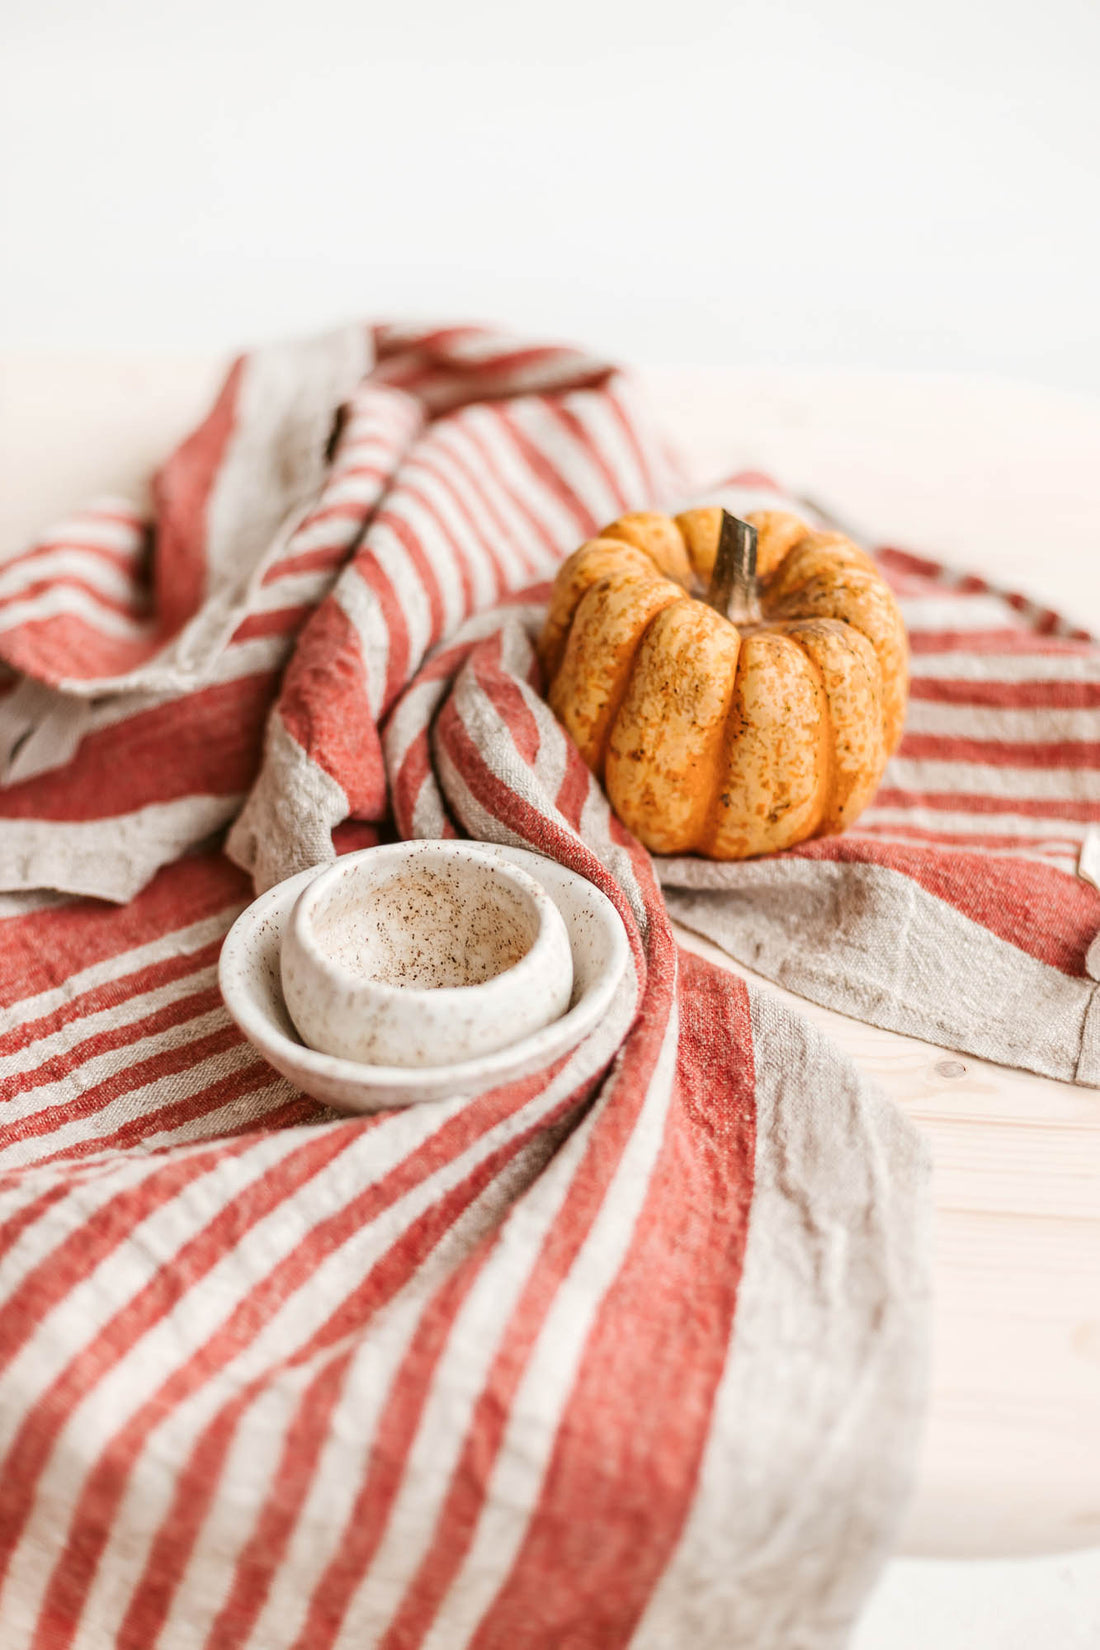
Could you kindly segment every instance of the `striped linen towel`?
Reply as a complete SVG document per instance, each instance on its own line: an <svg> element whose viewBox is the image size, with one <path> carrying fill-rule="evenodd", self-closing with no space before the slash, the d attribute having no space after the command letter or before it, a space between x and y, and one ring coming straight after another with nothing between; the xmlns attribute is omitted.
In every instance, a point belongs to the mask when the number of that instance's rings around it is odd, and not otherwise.
<svg viewBox="0 0 1100 1650"><path fill-rule="evenodd" d="M1028 599L902 550L883 548L878 562L897 594L910 635L912 676L905 734L872 804L846 835L808 843L769 859L719 867L690 857L656 861L671 915L764 975L799 994L862 1020L991 1060L1091 1086L1100 1085L1100 828L1100 646L1088 633ZM775 500L767 478L745 477L722 495L735 509Z"/></svg>
<svg viewBox="0 0 1100 1650"><path fill-rule="evenodd" d="M0 1639L6 1650L365 1649L597 1650L684 1645L820 1650L840 1645L888 1547L912 1467L924 1377L923 1154L911 1128L808 1023L734 976L677 950L653 862L622 829L540 696L532 644L548 577L562 555L606 519L681 485L622 377L573 351L516 344L478 329L383 329L261 352L236 364L211 415L158 475L153 528L117 500L78 516L0 573L0 653L12 672L0 708L0 1003ZM343 1119L299 1096L245 1045L220 1006L214 973L221 939L253 888L394 829L405 835L469 835L538 848L592 878L620 910L634 963L603 1025L546 1071L473 1099ZM783 860L827 877L871 867L925 886L897 855L956 856L950 841L899 846L921 755L910 750L851 862L830 851ZM898 579L929 583L926 602L956 600L919 567L893 562ZM995 859L1016 873L1068 877L1056 860ZM940 650L970 663L982 649L957 639Z"/></svg>

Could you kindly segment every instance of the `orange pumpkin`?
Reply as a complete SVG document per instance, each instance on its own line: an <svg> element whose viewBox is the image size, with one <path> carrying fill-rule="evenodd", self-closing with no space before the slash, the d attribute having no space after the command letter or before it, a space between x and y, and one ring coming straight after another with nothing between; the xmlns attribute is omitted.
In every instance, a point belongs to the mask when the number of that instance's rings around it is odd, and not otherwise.
<svg viewBox="0 0 1100 1650"><path fill-rule="evenodd" d="M814 530L790 513L762 512L742 522L718 507L669 516L652 513L625 515L571 555L558 572L540 646L551 706L606 789L616 814L649 849L662 854L694 852L716 859L738 859L770 852L848 827L870 800L901 734L908 688L908 645L897 603L871 558L840 533Z"/></svg>

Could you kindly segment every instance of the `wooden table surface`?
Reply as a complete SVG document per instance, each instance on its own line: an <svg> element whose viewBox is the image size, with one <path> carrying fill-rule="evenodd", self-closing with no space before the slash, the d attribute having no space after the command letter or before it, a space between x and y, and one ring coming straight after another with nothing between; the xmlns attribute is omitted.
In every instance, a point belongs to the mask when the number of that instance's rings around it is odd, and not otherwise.
<svg viewBox="0 0 1100 1650"><path fill-rule="evenodd" d="M832 1035L926 1133L934 1159L934 1338L931 1405L903 1551L941 1555L1011 1554L1100 1545L1100 1092L1037 1078L861 1024L782 993ZM668 369L644 373L651 396L700 480L746 465L766 469L877 539L940 555L1051 602L1100 633L1100 403L995 380L917 376ZM201 412L218 379L216 360L166 355L7 356L0 359L0 557L18 548L33 531L98 491L139 494L150 467ZM685 943L732 967L725 955L686 934Z"/></svg>

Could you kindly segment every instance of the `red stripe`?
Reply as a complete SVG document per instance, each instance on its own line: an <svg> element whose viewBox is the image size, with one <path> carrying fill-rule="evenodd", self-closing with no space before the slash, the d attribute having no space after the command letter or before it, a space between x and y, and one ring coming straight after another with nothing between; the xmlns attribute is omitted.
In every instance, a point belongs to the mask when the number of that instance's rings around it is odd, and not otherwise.
<svg viewBox="0 0 1100 1650"><path fill-rule="evenodd" d="M354 561L355 572L375 595L380 607L387 647L385 681L381 711L383 715L394 702L410 675L410 643L405 613L394 586L379 562L369 543Z"/></svg>
<svg viewBox="0 0 1100 1650"><path fill-rule="evenodd" d="M37 541L29 548L3 562L3 571L6 576L13 569L27 566L46 556L62 552L72 552L93 558L128 575L133 575L135 562L142 560L146 547L147 533L144 524L138 521L131 524L134 530L129 545L105 545L67 536L55 537Z"/></svg>
<svg viewBox="0 0 1100 1650"><path fill-rule="evenodd" d="M392 787L394 812L399 834L404 837L412 837L414 811L418 797L432 770L428 730L424 729L412 742L407 751Z"/></svg>
<svg viewBox="0 0 1100 1650"><path fill-rule="evenodd" d="M409 565L423 592L428 604L430 629L429 646L441 637L444 629L445 619L439 574L420 540L400 514L400 497L395 497L391 505L380 511L376 519L379 526L388 529L403 549ZM444 527L429 505L429 510L440 533L441 542L433 546L434 555L444 554L457 561L459 557Z"/></svg>
<svg viewBox="0 0 1100 1650"><path fill-rule="evenodd" d="M916 760L952 761L1045 770L1055 769L1092 770L1100 767L1100 740L1020 741L970 738L948 735L906 733L899 749L899 756Z"/></svg>
<svg viewBox="0 0 1100 1650"><path fill-rule="evenodd" d="M357 1131L352 1127L313 1134L271 1167L254 1184L244 1187L181 1248L172 1265L161 1268L70 1363L30 1412L6 1459L20 1467L15 1485L0 1478L0 1558L4 1566L21 1533L32 1491L66 1418L79 1401L215 1267L228 1248L324 1170L353 1142ZM181 1397L201 1383L195 1375L202 1366L201 1351L169 1379L156 1395L128 1417L84 1483L70 1528L70 1537L55 1566L32 1642L33 1650L60 1650L71 1644L136 1453L152 1425L169 1411L176 1389ZM228 1348L225 1324L205 1344L203 1351L218 1344L224 1356L240 1350L240 1340ZM247 1309L248 1302L236 1309L229 1322L238 1321Z"/></svg>
<svg viewBox="0 0 1100 1650"><path fill-rule="evenodd" d="M12 1211L0 1224L0 1257L5 1256L19 1241L27 1230L48 1213L58 1203L71 1196L73 1188L71 1181L67 1178L58 1180L43 1192ZM0 1313L6 1310L7 1302L0 1303ZM1 1357L4 1343L0 1343Z"/></svg>
<svg viewBox="0 0 1100 1650"><path fill-rule="evenodd" d="M134 622L143 622L150 611L149 592L137 585L123 598L107 592L93 580L76 571L64 571L33 580L0 598L0 622L9 607L33 600L40 596L65 589L83 592L100 608Z"/></svg>
<svg viewBox="0 0 1100 1650"><path fill-rule="evenodd" d="M123 501L116 506L109 504L99 505L94 502L81 508L71 520L78 521L85 520L92 521L100 521L128 526L142 526L144 518L137 508L130 506Z"/></svg>
<svg viewBox="0 0 1100 1650"><path fill-rule="evenodd" d="M142 1649L155 1638L186 1564L204 1515L218 1487L221 1470L233 1433L248 1402L283 1371L303 1365L362 1331L378 1310L407 1282L448 1229L523 1142L513 1139L424 1214L386 1250L314 1334L261 1376L223 1406L198 1441L177 1482L176 1496L158 1532L141 1581L133 1594L121 1643ZM472 1144L545 1084L545 1073L477 1100L420 1144L393 1169L311 1230L294 1252L265 1278L238 1312L247 1327L259 1325L336 1249ZM274 1500L259 1512L260 1526L267 1516L273 1534L282 1527L280 1517L287 1494L300 1503L307 1490L327 1428L326 1413L299 1416L293 1450ZM231 1319L201 1353L166 1383L173 1405L239 1351L242 1337ZM252 1545L241 1558L250 1565L262 1550ZM151 1420L158 1419L168 1398L162 1391Z"/></svg>
<svg viewBox="0 0 1100 1650"><path fill-rule="evenodd" d="M196 431L181 445L154 478L153 493L157 524L154 569L157 613L166 636L175 633L200 607L207 590L207 509L220 476L235 429L237 409L247 362L243 357L233 364L213 409Z"/></svg>
<svg viewBox="0 0 1100 1650"><path fill-rule="evenodd" d="M1077 856L1080 844L1077 838L1058 835L1053 825L1049 835L1033 836L942 831L924 828L908 823L884 823L864 815L852 836L856 838L866 833L874 835L900 835L918 841L957 847L968 853L987 849L1020 853L1057 851Z"/></svg>
<svg viewBox="0 0 1100 1650"><path fill-rule="evenodd" d="M245 618L233 632L230 645L242 644L248 641L274 636L284 637L288 642L292 641L316 609L316 602L290 606L254 614Z"/></svg>
<svg viewBox="0 0 1100 1650"><path fill-rule="evenodd" d="M310 550L298 551L293 548L297 535L289 553L270 567L262 580L263 585L267 586L285 577L338 568L347 557L350 547L346 536L342 535L328 543Z"/></svg>
<svg viewBox="0 0 1100 1650"><path fill-rule="evenodd" d="M738 471L724 478L720 485L722 487L742 487L755 490L762 490L780 493L781 489L773 478L764 472L750 469Z"/></svg>
<svg viewBox="0 0 1100 1650"><path fill-rule="evenodd" d="M387 1439L387 1450L374 1452L334 1553L311 1597L308 1614L292 1650L324 1650L335 1641L356 1589L372 1563L402 1481L409 1454L431 1385L457 1316L493 1250L493 1237L451 1275L425 1308L400 1369L390 1386L378 1426L378 1436ZM302 1403L303 1419L311 1412L326 1425L335 1405L330 1386L320 1402ZM321 1431L314 1422L315 1437L309 1440L310 1453L315 1454ZM342 1362L337 1378L342 1382L350 1357ZM207 1650L217 1650L213 1635L207 1640ZM257 1557L264 1552L256 1543ZM264 1577L265 1591L271 1578Z"/></svg>
<svg viewBox="0 0 1100 1650"><path fill-rule="evenodd" d="M903 809L931 809L939 812L967 814L1017 814L1053 822L1060 819L1087 822L1100 820L1100 803L1049 798L1041 799L966 793L962 791L941 792L905 789L895 786L886 786L877 791L874 801L875 807Z"/></svg>
<svg viewBox="0 0 1100 1650"><path fill-rule="evenodd" d="M561 559L569 547L562 545L559 538L536 510L534 500L512 482L509 476L498 471L495 459L474 419L460 418L448 422L448 430L461 436L472 448L480 461L483 480L479 490L488 493L491 482L525 521L533 533L556 559ZM476 473L471 469L469 475Z"/></svg>
<svg viewBox="0 0 1100 1650"><path fill-rule="evenodd" d="M657 904L649 936L650 971L645 1008L621 1053L610 1083L605 1087L591 1132L563 1203L543 1244L497 1352L477 1406L431 1545L378 1649L392 1650L421 1641L470 1547L521 1378L559 1288L577 1261L617 1170L649 1090L671 1011L675 976L674 943Z"/></svg>
<svg viewBox="0 0 1100 1650"><path fill-rule="evenodd" d="M577 351L564 346L539 344L516 347L502 337L500 350L472 361L458 349L435 353L442 364L456 369L463 377L472 376L488 378L498 385L506 376L522 376L526 380L530 368L541 364L554 366L555 375L563 363L572 362L589 375L606 376L607 368L591 362ZM531 393L529 384L525 381L521 387L523 393ZM556 389L563 385L555 382Z"/></svg>
<svg viewBox="0 0 1100 1650"><path fill-rule="evenodd" d="M555 799L556 805L567 821L578 832L583 811L596 783L591 773L572 740L565 736L566 750L566 770Z"/></svg>
<svg viewBox="0 0 1100 1650"><path fill-rule="evenodd" d="M358 634L337 600L327 599L319 606L306 627L287 670L278 708L285 727L308 757L343 786L351 813L379 818L385 808L385 777L379 737L369 705L367 678Z"/></svg>
<svg viewBox="0 0 1100 1650"><path fill-rule="evenodd" d="M930 580L937 584L948 575L948 571L942 563L890 546L876 546L875 556L885 569L895 569L900 572L911 574ZM980 580L980 588L986 591L989 587Z"/></svg>
<svg viewBox="0 0 1100 1650"><path fill-rule="evenodd" d="M147 662L160 645L159 633L151 624L146 635L125 639L106 635L90 622L71 614L63 614L52 618L31 620L0 634L0 657L11 669L52 685L71 680L90 680L125 675Z"/></svg>
<svg viewBox="0 0 1100 1650"><path fill-rule="evenodd" d="M337 501L328 503L320 502L308 517L304 519L298 531L303 532L327 521L337 524L346 524L344 531L348 541L353 540L356 534L348 529L361 526L370 518L382 490L380 486L377 496L364 501L356 500Z"/></svg>
<svg viewBox="0 0 1100 1650"><path fill-rule="evenodd" d="M430 717L426 717L424 725L409 744L397 773L392 782L392 801L399 834L413 836L413 814L420 793L431 772ZM449 682L463 666L477 643L464 642L442 650L419 671L408 691L421 690L427 684Z"/></svg>
<svg viewBox="0 0 1100 1650"><path fill-rule="evenodd" d="M0 1476L0 1577L5 1574L34 1502L35 1487L58 1437L74 1408L148 1331L220 1260L227 1242L235 1240L287 1196L303 1178L301 1164L308 1165L327 1139L310 1141L266 1173L258 1185L246 1188L183 1246L171 1267L165 1265L97 1332L28 1410L7 1453ZM48 1600L44 1615L51 1618L57 1646L69 1643L77 1623L78 1609L58 1619ZM69 1578L72 1588L79 1588L91 1556L86 1546L74 1555Z"/></svg>
<svg viewBox="0 0 1100 1650"><path fill-rule="evenodd" d="M384 840L391 840L384 827L367 822L350 819L333 828L332 839L334 851L338 856L378 845Z"/></svg>
<svg viewBox="0 0 1100 1650"><path fill-rule="evenodd" d="M318 1650L332 1642L357 1581L365 1572L380 1541L436 1368L459 1309L492 1252L497 1236L492 1232L445 1282L423 1313L397 1376L392 1380L375 1433L385 1448L368 1456L368 1471L333 1558L312 1596L306 1623L297 1640L307 1650ZM348 1373L361 1346L357 1344L323 1367L302 1398L292 1422L269 1494L237 1565L231 1592L207 1639L207 1650L247 1637L263 1608L314 1476ZM465 1184L455 1189L416 1224L416 1261L405 1242L374 1269L375 1295L380 1308L407 1282L410 1268L424 1260L457 1219L532 1137L529 1129L492 1155ZM133 1650L149 1641L135 1636Z"/></svg>
<svg viewBox="0 0 1100 1650"><path fill-rule="evenodd" d="M1028 861L984 857L979 853L928 854L927 850L898 843L828 837L787 851L788 856L847 863L869 863L902 873L935 896L1027 954L1074 977L1086 978L1085 955L1100 926L1100 894L1088 885L1055 868ZM1043 921L1036 921L1036 912L1043 912Z"/></svg>
<svg viewBox="0 0 1100 1650"><path fill-rule="evenodd" d="M1088 660L1095 665L1096 653L1092 644L1068 638L1040 637L1032 630L1022 627L1014 629L942 630L924 630L910 627L909 632L910 650L916 657L944 652L957 652L992 655L1032 656L1036 658L1073 656ZM995 665L991 665L990 675L995 674ZM919 675L919 666L914 666L914 673Z"/></svg>
<svg viewBox="0 0 1100 1650"><path fill-rule="evenodd" d="M587 457L600 474L613 502L613 508L623 511L629 508L630 502L616 470L601 449L597 437L583 424L574 407L569 402L550 397L547 402L547 411L581 452Z"/></svg>
<svg viewBox="0 0 1100 1650"><path fill-rule="evenodd" d="M326 490L333 491L347 478L368 478L377 482L381 490L394 472L385 463L357 462L342 462L338 460L331 471ZM368 445L383 445L384 436L373 434L368 428L354 431L355 439L353 444L356 448Z"/></svg>
<svg viewBox="0 0 1100 1650"><path fill-rule="evenodd" d="M221 999L217 985L213 985L178 998L135 1020L111 1025L88 1036L43 1061L39 1066L0 1078L0 1101L13 1102L18 1096L46 1084L59 1082L78 1067L106 1052L127 1046L208 1013L220 1005ZM60 1109L64 1116L82 1115L78 1102L74 1107L68 1102Z"/></svg>
<svg viewBox="0 0 1100 1650"><path fill-rule="evenodd" d="M422 451L418 458L419 466L447 490L454 505L483 544L493 569L498 601L507 598L513 576L505 561L500 547L506 545L527 577L535 577L536 564L530 553L507 524L490 489L458 449L437 442ZM467 502L462 489L468 490L475 502L473 509ZM453 422L449 420L447 428L452 430ZM452 472L457 472L458 482Z"/></svg>
<svg viewBox="0 0 1100 1650"><path fill-rule="evenodd" d="M544 815L492 773L461 720L453 698L448 699L437 717L438 736L474 799L492 816L531 846L593 882L617 907L631 945L640 988L644 992L647 966L637 932L635 918L621 886L580 839ZM635 854L642 853L634 844Z"/></svg>
<svg viewBox="0 0 1100 1650"><path fill-rule="evenodd" d="M624 443L629 449L637 466L646 490L646 502L652 507L658 507L663 501L647 448L639 439L634 423L624 406L621 397L623 386L621 378L616 374L609 384L605 404L614 419Z"/></svg>
<svg viewBox="0 0 1100 1650"><path fill-rule="evenodd" d="M263 1137L293 1127L312 1126L329 1120L330 1109L300 1094L260 1111L240 1116L232 1127L220 1127L213 1137L208 1131L201 1137L197 1131L189 1131L189 1138L212 1138L222 1141ZM272 1090L282 1090L284 1081L268 1068L269 1086ZM179 1142L158 1148L165 1151L180 1150ZM261 1084L252 1093L259 1093L265 1085Z"/></svg>
<svg viewBox="0 0 1100 1650"><path fill-rule="evenodd" d="M288 1543L327 1434L327 1426L357 1345L324 1362L299 1406L276 1467L273 1487L238 1563L234 1583L206 1641L211 1650L244 1641L262 1610L277 1564ZM157 1534L116 1640L119 1650L144 1650L157 1640L211 1502L220 1483L230 1445L244 1412L273 1379L269 1371L249 1382L225 1404L204 1431L178 1477L173 1503ZM471 1201L472 1184L463 1184L432 1205L368 1273L369 1287L362 1283L356 1292L361 1304L369 1293L369 1304L358 1326L359 1331L393 1299ZM333 1342L331 1332L312 1337L308 1354L301 1350L283 1362L281 1369L300 1366ZM210 1367L203 1367L189 1384L195 1387L211 1377ZM346 1236L355 1229L347 1211L342 1215ZM127 1453L133 1458L135 1440L127 1440ZM264 1301L261 1310L269 1317L273 1308ZM476 1179L492 1178L488 1167ZM231 1355L239 1350L239 1343L228 1344Z"/></svg>
<svg viewBox="0 0 1100 1650"><path fill-rule="evenodd" d="M597 385L606 379L609 369L567 349L550 346L502 347L499 353L486 355L482 360L469 361L458 352L429 352L429 360L438 363L434 370L408 368L402 381L414 387L436 412L449 410L465 402L502 399L517 393L545 393Z"/></svg>
<svg viewBox="0 0 1100 1650"><path fill-rule="evenodd" d="M527 467L559 501L575 522L579 543L592 535L597 525L595 517L549 457L513 419L506 408L496 409L499 426L519 452ZM561 549L572 549L573 544Z"/></svg>
<svg viewBox="0 0 1100 1650"><path fill-rule="evenodd" d="M13 1005L54 988L80 971L127 953L168 934L225 913L227 923L232 910L251 898L247 878L217 852L186 857L161 870L131 902L121 907L86 898L0 921L0 998ZM142 974L123 975L118 988L123 997L133 994L127 982L141 980ZM62 1023L68 1012L64 1005L49 1016L50 1023Z"/></svg>
<svg viewBox="0 0 1100 1650"><path fill-rule="evenodd" d="M503 721L520 758L533 768L536 763L540 746L540 732L535 716L523 696L520 686L501 662L501 636L499 631L473 649L470 662L476 681Z"/></svg>
<svg viewBox="0 0 1100 1650"><path fill-rule="evenodd" d="M680 998L683 1012L674 1103L630 1249L587 1337L582 1363L562 1418L539 1501L510 1574L471 1642L475 1650L556 1650L566 1642L597 1647L627 1643L673 1551L692 1501L718 1384L725 1366L743 1264L753 1183L755 1132L753 1044L745 983L682 952ZM569 1576L568 1588L544 1584L552 1576ZM585 1601L583 1626L578 1620L578 1596Z"/></svg>
<svg viewBox="0 0 1100 1650"><path fill-rule="evenodd" d="M269 1132L275 1125L274 1118L284 1112L286 1083L265 1062L256 1058L186 1098L140 1114L107 1135L88 1138L38 1159L38 1166L81 1159L99 1153L131 1150L163 1134L169 1134L206 1120L210 1127L187 1129L185 1144L215 1134L226 1139L242 1131L254 1131L261 1123ZM269 1105L255 1105L236 1127L228 1129L211 1121L219 1111L250 1096L257 1097L271 1090ZM325 1109L307 1100L296 1100L286 1115L295 1122L309 1123L325 1117Z"/></svg>
<svg viewBox="0 0 1100 1650"><path fill-rule="evenodd" d="M376 360L386 362L417 352L426 354L435 351L442 353L449 343L472 338L489 338L493 330L483 325L466 324L441 327L425 327L422 331L410 330L404 327L384 324L374 327L373 332Z"/></svg>
<svg viewBox="0 0 1100 1650"><path fill-rule="evenodd" d="M910 683L910 696L918 700L966 706L1018 709L1100 709L1100 680L1007 682L924 678L917 677Z"/></svg>
<svg viewBox="0 0 1100 1650"><path fill-rule="evenodd" d="M221 1028L183 1042L125 1066L110 1076L83 1089L77 1098L68 1094L60 1103L48 1105L21 1118L8 1121L4 1132L4 1146L40 1138L62 1128L68 1123L93 1117L123 1096L196 1066L202 1061L241 1043L240 1032L228 1022Z"/></svg>
<svg viewBox="0 0 1100 1650"><path fill-rule="evenodd" d="M507 583L497 550L486 532L484 523L478 520L468 508L448 477L443 476L436 467L427 461L422 451L416 463L416 470L435 482L446 491L449 505L462 519L468 532L477 544L492 575L495 599L499 600L506 591ZM422 510L431 515L440 532L447 538L453 562L459 575L463 593L462 617L468 616L477 606L471 561L466 551L451 539L451 532L432 497L412 480L405 480L403 487L404 496L416 502Z"/></svg>
<svg viewBox="0 0 1100 1650"><path fill-rule="evenodd" d="M945 572L944 577L949 584L960 592L974 594L999 594L985 578L975 574L953 574Z"/></svg>
<svg viewBox="0 0 1100 1650"><path fill-rule="evenodd" d="M0 817L81 821L124 814L151 804L188 796L226 796L248 789L259 766L264 725L277 677L274 672L264 671L200 690L87 735L69 764L0 791Z"/></svg>
<svg viewBox="0 0 1100 1650"><path fill-rule="evenodd" d="M110 1008L120 1008L133 997L150 992L215 963L222 943L219 938L197 949L166 958L160 962L117 978L70 998L50 1013L19 1024L0 1037L0 1056L11 1053L51 1034L65 1025Z"/></svg>
<svg viewBox="0 0 1100 1650"><path fill-rule="evenodd" d="M0 1370L13 1361L51 1311L114 1252L128 1242L134 1230L154 1212L223 1161L246 1152L249 1141L217 1145L174 1158L115 1195L85 1216L22 1277L0 1308ZM35 1202L43 1213L50 1195L49 1191ZM70 1185L62 1181L59 1188L67 1192Z"/></svg>

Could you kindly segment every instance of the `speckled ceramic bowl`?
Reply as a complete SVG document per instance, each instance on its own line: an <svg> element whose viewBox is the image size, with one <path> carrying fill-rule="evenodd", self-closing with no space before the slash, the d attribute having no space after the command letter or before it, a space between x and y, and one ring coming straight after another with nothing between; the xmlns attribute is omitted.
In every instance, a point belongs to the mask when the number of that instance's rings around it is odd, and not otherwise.
<svg viewBox="0 0 1100 1650"><path fill-rule="evenodd" d="M318 1051L367 1064L421 1068L446 1065L492 1053L531 1034L565 1013L572 991L574 966L563 917L540 885L518 866L504 864L465 842L428 840L396 843L337 860L301 892L289 917L280 952L283 998L303 1042Z"/></svg>
<svg viewBox="0 0 1100 1650"><path fill-rule="evenodd" d="M573 963L573 993L567 1012L541 1029L495 1053L441 1067L368 1066L307 1048L298 1036L283 999L280 974L280 950L287 919L300 893L327 868L311 868L265 892L240 915L223 944L218 977L226 1007L241 1031L269 1063L301 1091L342 1110L363 1112L427 1101L467 1097L540 1070L578 1045L608 1012L618 991L628 989L625 979L630 960L629 942L615 907L592 883L545 857L526 850L479 844L478 850L528 873L561 911L568 932Z"/></svg>

